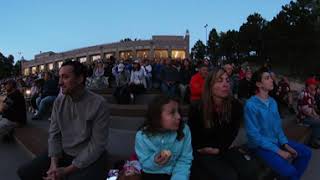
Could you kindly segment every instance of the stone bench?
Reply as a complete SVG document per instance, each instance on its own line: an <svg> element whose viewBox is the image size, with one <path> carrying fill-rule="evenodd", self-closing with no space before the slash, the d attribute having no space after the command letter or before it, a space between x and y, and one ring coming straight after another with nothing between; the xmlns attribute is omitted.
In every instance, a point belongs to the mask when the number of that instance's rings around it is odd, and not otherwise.
<svg viewBox="0 0 320 180"><path fill-rule="evenodd" d="M140 94L135 96L135 100L134 104L148 104L156 97L160 95L160 92L159 94L157 93L149 93L147 94ZM117 101L115 97L111 94L99 94L102 95L109 103L116 104L117 104Z"/></svg>
<svg viewBox="0 0 320 180"><path fill-rule="evenodd" d="M108 143L106 148L109 152L110 158L107 165L110 169L114 163L120 160L124 160L128 159L131 154L134 153L135 135L140 126L143 124L144 118L137 116L132 117L116 116L111 115L111 119L109 132L107 141ZM28 127L16 129L14 136L17 141L34 157L35 157L43 152L47 149L48 132L41 128ZM311 133L311 129L306 127L296 125L294 121L290 121L284 124L284 131L288 138L302 143L306 141L309 137ZM269 179L274 176L271 172L271 170L261 163L260 163L262 171L259 179ZM235 144L238 145L242 144L246 142L245 132L243 127L242 127L236 140Z"/></svg>
<svg viewBox="0 0 320 180"><path fill-rule="evenodd" d="M106 88L102 89L89 89L89 90L98 94L104 95L107 94L112 94L115 88ZM149 89L151 90L147 90L142 94L159 94L162 92L158 89Z"/></svg>
<svg viewBox="0 0 320 180"><path fill-rule="evenodd" d="M128 117L114 116L110 116L111 121L110 122L110 127L107 141L108 143L106 147L108 150L110 155L110 159L107 167L111 167L112 164L117 161L129 157L126 155L132 154L134 150L135 135L137 131L144 121L144 117ZM48 132L44 128L40 128L31 126L27 126L22 128L17 128L14 133L14 137L17 142L29 153L32 158L34 158L47 150L48 146L47 142L48 140Z"/></svg>
<svg viewBox="0 0 320 180"><path fill-rule="evenodd" d="M15 129L14 133L14 137L17 142L29 153L32 158L33 158L39 155L47 150L48 146L48 132L41 128L33 127L22 127L24 128L19 128Z"/></svg>
<svg viewBox="0 0 320 180"><path fill-rule="evenodd" d="M147 110L148 105L125 105L115 104L111 104L109 105L110 109L110 112L111 116L117 116L134 117L145 117ZM184 105L182 106L181 107L181 114L183 117L187 117L188 115L188 110L189 106L188 105Z"/></svg>

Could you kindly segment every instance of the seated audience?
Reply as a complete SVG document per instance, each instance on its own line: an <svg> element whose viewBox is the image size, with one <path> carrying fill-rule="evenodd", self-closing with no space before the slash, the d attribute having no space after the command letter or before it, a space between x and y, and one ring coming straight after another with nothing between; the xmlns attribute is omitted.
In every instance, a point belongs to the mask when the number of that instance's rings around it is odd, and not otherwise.
<svg viewBox="0 0 320 180"><path fill-rule="evenodd" d="M104 76L106 72L105 71L104 65L102 61L101 60L97 60L95 67L93 71L93 75L92 86L94 88L107 88L108 86L108 78Z"/></svg>
<svg viewBox="0 0 320 180"><path fill-rule="evenodd" d="M138 60L135 60L133 64L133 68L131 72L130 82L129 83L129 87L130 97L132 102L135 102L135 96L143 92L144 92L147 87L145 73L143 69L141 67Z"/></svg>
<svg viewBox="0 0 320 180"><path fill-rule="evenodd" d="M47 72L44 75L44 84L42 88L40 98L39 96L36 100L36 103L38 108L38 112L36 113L32 119L33 120L37 120L43 118L44 114L49 110L50 110L56 98L59 93L58 80L55 79L51 73Z"/></svg>
<svg viewBox="0 0 320 180"><path fill-rule="evenodd" d="M146 60L145 58L144 63L144 64L140 66L144 69L146 80L147 88L150 89L152 88L152 66L147 58Z"/></svg>
<svg viewBox="0 0 320 180"><path fill-rule="evenodd" d="M279 100L279 102L284 104L288 106L290 112L294 114L295 114L295 111L293 107L293 100L292 93L291 91L289 82L287 78L286 77L282 77L278 83L278 88L276 94Z"/></svg>
<svg viewBox="0 0 320 180"><path fill-rule="evenodd" d="M201 98L205 81L205 80L208 75L208 66L204 64L200 64L202 65L199 65L199 72L192 76L190 83L190 98L191 102L197 101Z"/></svg>
<svg viewBox="0 0 320 180"><path fill-rule="evenodd" d="M174 65L174 61L173 63L171 59L168 59L165 61L165 65L162 66L160 74L161 86L161 90L165 95L170 96L177 96L178 87L178 83L180 80L180 75L177 68Z"/></svg>
<svg viewBox="0 0 320 180"><path fill-rule="evenodd" d="M190 108L189 117L188 121L192 136L192 143L194 155L194 158L191 171L191 179L198 180L209 180L213 179L218 180L234 180L238 179L245 180L257 180L257 168L256 161L249 156L243 149L231 146L238 134L243 115L242 107L240 103L231 96L231 92L229 76L227 74L223 69L220 69L210 72L205 82L204 89L201 100L197 103L192 104Z"/></svg>
<svg viewBox="0 0 320 180"><path fill-rule="evenodd" d="M252 72L251 69L247 69L245 72L245 77L239 81L238 95L239 101L240 99L243 103L244 102L248 99L253 95L254 95L254 85L253 85L251 80L252 76Z"/></svg>
<svg viewBox="0 0 320 180"><path fill-rule="evenodd" d="M245 127L248 139L248 146L253 150L251 151L260 158L275 172L283 178L294 180L299 180L307 168L311 155L311 150L304 145L287 139L283 131L280 117L276 101L271 96L270 98L269 93L273 88L273 81L269 72L265 69L262 69L254 73L252 80L256 88L256 95L247 100L244 111L245 123Z"/></svg>
<svg viewBox="0 0 320 180"><path fill-rule="evenodd" d="M179 88L180 92L181 102L190 102L189 95L190 97L190 91L189 84L194 73L192 70L191 64L190 63L188 59L185 59L183 62L183 66L181 67L180 76L181 76L180 81Z"/></svg>
<svg viewBox="0 0 320 180"><path fill-rule="evenodd" d="M1 102L0 103L0 139L4 136L9 134L14 128L22 126L26 124L27 120L25 102L24 96L22 94L17 88L17 86L16 81L12 80L8 80L5 84L6 96L2 98Z"/></svg>
<svg viewBox="0 0 320 180"><path fill-rule="evenodd" d="M189 128L182 120L179 110L179 104L177 100L166 96L159 96L154 99L148 108L146 120L142 128L136 134L135 150L142 167L142 180L189 180L190 169L193 157L192 155L191 136Z"/></svg>
<svg viewBox="0 0 320 180"><path fill-rule="evenodd" d="M130 93L128 87L128 86L130 79L130 74L125 68L124 64L120 63L117 67L117 72L118 72L115 78L116 80L116 87L114 90L113 94L117 100L118 103L121 104L129 104L130 100Z"/></svg>
<svg viewBox="0 0 320 180"><path fill-rule="evenodd" d="M311 147L316 148L320 148L320 144L319 140L320 136L320 117L316 110L315 98L316 90L318 83L317 79L312 78L308 78L305 83L306 87L300 94L299 93L297 106L298 112L298 123L300 123L308 125L312 128L312 132L311 139L309 143Z"/></svg>
<svg viewBox="0 0 320 180"><path fill-rule="evenodd" d="M84 65L77 61L68 61L62 64L59 73L59 84L61 88L62 94L58 96L54 104L49 130L48 151L32 160L32 161L22 166L18 170L18 175L23 180L55 180L59 179L78 180L105 180L107 175L106 172L107 154L105 148L107 138L109 121L109 111L108 104L102 96L93 93L85 88L86 72Z"/></svg>

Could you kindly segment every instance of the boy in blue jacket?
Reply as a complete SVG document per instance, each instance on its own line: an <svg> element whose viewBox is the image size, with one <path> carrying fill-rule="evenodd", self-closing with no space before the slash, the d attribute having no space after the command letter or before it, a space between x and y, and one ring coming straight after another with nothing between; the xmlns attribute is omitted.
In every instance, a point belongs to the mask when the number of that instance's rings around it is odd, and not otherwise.
<svg viewBox="0 0 320 180"><path fill-rule="evenodd" d="M256 88L256 95L251 97L246 103L244 111L245 125L247 133L249 147L252 148L255 154L262 159L278 174L291 180L296 180L300 179L306 169L311 156L311 152L309 148L302 144L297 143L287 139L282 129L281 121L276 101L267 94L273 89L273 81L268 71L264 69L259 69L253 76L252 81Z"/></svg>

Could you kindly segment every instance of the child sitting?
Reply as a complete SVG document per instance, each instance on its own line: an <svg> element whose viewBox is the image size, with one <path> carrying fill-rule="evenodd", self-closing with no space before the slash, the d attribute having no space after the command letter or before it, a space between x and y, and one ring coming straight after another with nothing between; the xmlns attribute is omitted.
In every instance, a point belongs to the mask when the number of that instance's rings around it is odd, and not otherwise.
<svg viewBox="0 0 320 180"><path fill-rule="evenodd" d="M146 120L142 128L136 134L135 150L142 167L142 179L163 180L169 179L174 180L189 180L190 169L193 157L192 155L191 136L189 128L182 120L179 111L179 104L177 100L164 96L159 96L154 99L148 108Z"/></svg>

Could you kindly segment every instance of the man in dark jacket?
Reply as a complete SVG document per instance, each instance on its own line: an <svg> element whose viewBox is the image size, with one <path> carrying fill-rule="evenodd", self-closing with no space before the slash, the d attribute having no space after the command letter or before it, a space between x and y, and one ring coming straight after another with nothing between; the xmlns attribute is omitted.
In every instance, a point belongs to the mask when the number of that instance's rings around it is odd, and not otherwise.
<svg viewBox="0 0 320 180"><path fill-rule="evenodd" d="M52 106L54 101L59 93L58 81L54 78L52 74L48 72L46 72L44 78L45 81L41 92L41 96L37 98L36 102L38 109L38 113L31 119L36 120L41 119L47 110Z"/></svg>
<svg viewBox="0 0 320 180"><path fill-rule="evenodd" d="M15 127L22 126L26 124L26 114L25 101L24 97L18 89L17 91L17 85L15 81L13 80L9 80L5 83L5 87L7 94L0 106L0 137L2 137L6 135L12 131Z"/></svg>
<svg viewBox="0 0 320 180"><path fill-rule="evenodd" d="M164 66L161 70L160 74L161 86L161 91L168 96L174 96L177 94L176 91L178 83L180 80L180 75L178 71L172 64L171 59L167 59L166 62L166 66Z"/></svg>
<svg viewBox="0 0 320 180"><path fill-rule="evenodd" d="M245 78L239 81L238 96L239 99L243 102L244 102L248 99L253 95L255 94L254 85L251 81L252 75L252 71L249 69L247 69L245 73Z"/></svg>

